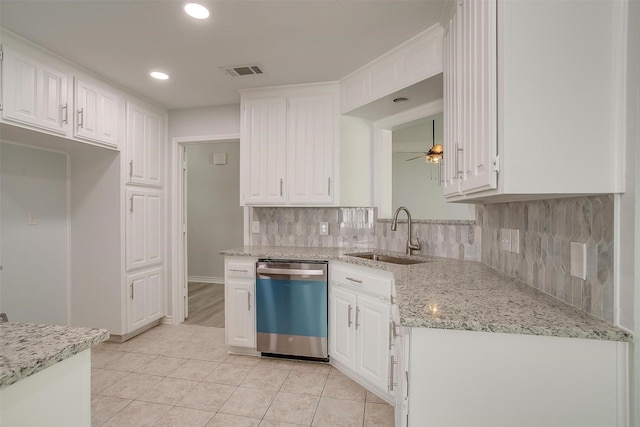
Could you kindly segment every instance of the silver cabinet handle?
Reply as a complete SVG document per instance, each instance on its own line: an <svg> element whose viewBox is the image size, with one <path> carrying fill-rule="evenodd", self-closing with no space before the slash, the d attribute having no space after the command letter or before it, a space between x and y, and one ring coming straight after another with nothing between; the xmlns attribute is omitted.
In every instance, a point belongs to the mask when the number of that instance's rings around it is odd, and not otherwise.
<svg viewBox="0 0 640 427"><path fill-rule="evenodd" d="M78 122L77 126L80 128L83 127L83 123L84 115L83 108L82 108L78 110Z"/></svg>
<svg viewBox="0 0 640 427"><path fill-rule="evenodd" d="M355 327L356 331L357 330L359 325L358 321L359 315L360 310L359 307L356 307L355 325Z"/></svg>
<svg viewBox="0 0 640 427"><path fill-rule="evenodd" d="M349 303L348 308L348 327L351 327L352 323L351 317L352 311L352 307Z"/></svg>
<svg viewBox="0 0 640 427"><path fill-rule="evenodd" d="M283 179L280 179L280 195L282 198L283 194Z"/></svg>
<svg viewBox="0 0 640 427"><path fill-rule="evenodd" d="M453 179L459 179L463 172L459 167L459 156L460 152L463 152L464 147L460 148L458 143L455 143L455 167Z"/></svg>
<svg viewBox="0 0 640 427"><path fill-rule="evenodd" d="M248 311L251 311L251 293L250 291L247 293L248 297L248 301L247 299L248 305Z"/></svg>
<svg viewBox="0 0 640 427"><path fill-rule="evenodd" d="M233 272L238 272L247 273L250 271L246 270L231 269L228 271Z"/></svg>
<svg viewBox="0 0 640 427"><path fill-rule="evenodd" d="M389 325L388 348L390 351L392 347L393 335L393 328L394 330L393 322L390 322Z"/></svg>
<svg viewBox="0 0 640 427"><path fill-rule="evenodd" d="M395 381L394 376L394 365L397 365L398 362L396 362L394 357L395 356L391 355L390 364L389 386L389 391L394 391L394 387L398 385Z"/></svg>
<svg viewBox="0 0 640 427"><path fill-rule="evenodd" d="M133 175L133 161L132 159L129 163L129 174L131 178Z"/></svg>
<svg viewBox="0 0 640 427"><path fill-rule="evenodd" d="M134 297L134 285L135 284L131 283L131 298L133 301Z"/></svg>
<svg viewBox="0 0 640 427"><path fill-rule="evenodd" d="M130 212L133 213L134 211L134 202L133 198L134 200L133 194L130 198Z"/></svg>
<svg viewBox="0 0 640 427"><path fill-rule="evenodd" d="M329 176L328 181L328 194L330 197L331 193L331 179Z"/></svg>
<svg viewBox="0 0 640 427"><path fill-rule="evenodd" d="M346 281L347 280L357 283L361 284L363 283L362 280L356 279L350 277L346 277Z"/></svg>
<svg viewBox="0 0 640 427"><path fill-rule="evenodd" d="M63 111L64 113L61 122L65 124L68 124L68 103L64 104L66 105L61 105L61 116Z"/></svg>

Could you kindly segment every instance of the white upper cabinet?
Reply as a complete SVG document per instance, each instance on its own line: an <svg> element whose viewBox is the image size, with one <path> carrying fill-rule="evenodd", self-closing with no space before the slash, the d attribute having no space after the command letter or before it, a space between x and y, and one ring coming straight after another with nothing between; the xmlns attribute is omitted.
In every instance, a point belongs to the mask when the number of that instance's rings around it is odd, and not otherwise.
<svg viewBox="0 0 640 427"><path fill-rule="evenodd" d="M75 81L75 106L74 137L81 139L85 139L114 146L118 146L119 141L118 132L119 130L118 121L120 109L118 96L101 86L76 78Z"/></svg>
<svg viewBox="0 0 640 427"><path fill-rule="evenodd" d="M241 200L242 204L270 205L285 204L286 156L286 97L281 96L243 99L242 103L241 144Z"/></svg>
<svg viewBox="0 0 640 427"><path fill-rule="evenodd" d="M3 47L2 72L2 117L7 120L31 126L64 136L68 134L69 111L68 88L69 77L65 72L60 71L37 60Z"/></svg>
<svg viewBox="0 0 640 427"><path fill-rule="evenodd" d="M445 101L445 176L444 191L450 201L481 200L516 200L551 194L566 195L624 192L622 175L625 102L624 51L626 13L624 2L557 2L488 0L484 1L458 0L444 37Z"/></svg>
<svg viewBox="0 0 640 427"><path fill-rule="evenodd" d="M242 115L241 133L241 204L246 205L298 205L302 206L329 205L336 203L337 160L338 128L338 93L336 84L318 84L242 91L241 104Z"/></svg>
<svg viewBox="0 0 640 427"><path fill-rule="evenodd" d="M163 121L160 116L131 102L127 102L126 111L126 148L129 183L134 184L157 186L162 186L161 172L163 145L161 140L163 133Z"/></svg>

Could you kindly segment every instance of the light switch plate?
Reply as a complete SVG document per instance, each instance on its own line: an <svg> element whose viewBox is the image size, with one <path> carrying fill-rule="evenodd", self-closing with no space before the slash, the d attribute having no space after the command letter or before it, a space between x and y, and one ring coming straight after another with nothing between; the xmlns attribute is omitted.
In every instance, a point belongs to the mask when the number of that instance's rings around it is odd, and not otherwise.
<svg viewBox="0 0 640 427"><path fill-rule="evenodd" d="M585 280L586 278L586 244L583 243L571 242L571 275L580 279Z"/></svg>
<svg viewBox="0 0 640 427"><path fill-rule="evenodd" d="M251 221L251 233L256 234L260 232L260 222L258 221Z"/></svg>
<svg viewBox="0 0 640 427"><path fill-rule="evenodd" d="M511 251L511 230L507 229L501 229L500 235L501 247L502 250L509 252Z"/></svg>

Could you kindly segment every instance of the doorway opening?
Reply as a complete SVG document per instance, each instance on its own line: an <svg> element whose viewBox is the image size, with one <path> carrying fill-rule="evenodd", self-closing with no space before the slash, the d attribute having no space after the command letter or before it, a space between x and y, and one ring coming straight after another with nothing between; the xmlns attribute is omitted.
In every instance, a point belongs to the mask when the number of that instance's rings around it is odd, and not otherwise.
<svg viewBox="0 0 640 427"><path fill-rule="evenodd" d="M183 142L178 144L179 163L181 172L178 180L179 240L179 258L183 274L178 275L177 292L172 293L176 298L175 323L224 328L224 257L218 253L222 250L242 246L244 237L243 210L239 202L239 188L240 146L238 138L229 138Z"/></svg>

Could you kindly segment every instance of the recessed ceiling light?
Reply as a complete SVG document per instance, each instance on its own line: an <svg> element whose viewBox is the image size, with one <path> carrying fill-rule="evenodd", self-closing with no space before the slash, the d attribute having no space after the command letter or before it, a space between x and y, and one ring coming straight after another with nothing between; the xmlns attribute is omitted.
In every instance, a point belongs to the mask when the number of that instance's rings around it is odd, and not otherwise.
<svg viewBox="0 0 640 427"><path fill-rule="evenodd" d="M169 75L165 73L158 71L152 71L151 73L150 71L150 76L156 79L161 80L165 80L169 79Z"/></svg>
<svg viewBox="0 0 640 427"><path fill-rule="evenodd" d="M209 10L204 6L200 4L196 3L186 3L184 6L184 11L190 16L196 19L205 19L209 17Z"/></svg>

